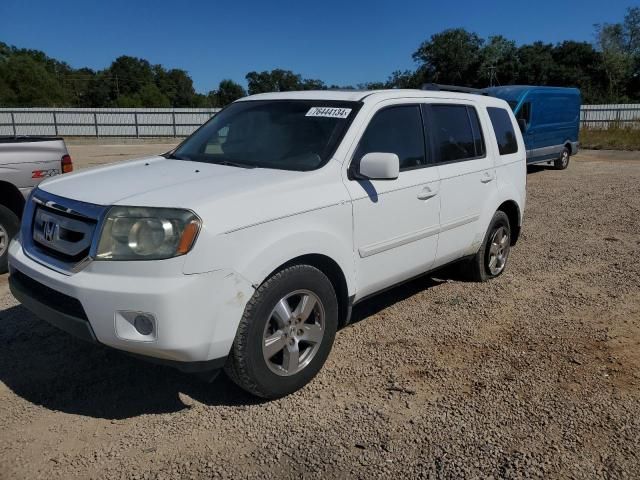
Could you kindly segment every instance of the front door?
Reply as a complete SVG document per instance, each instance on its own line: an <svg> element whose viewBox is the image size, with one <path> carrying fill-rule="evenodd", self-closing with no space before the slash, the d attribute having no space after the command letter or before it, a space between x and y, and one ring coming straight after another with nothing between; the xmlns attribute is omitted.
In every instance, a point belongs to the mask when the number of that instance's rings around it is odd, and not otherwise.
<svg viewBox="0 0 640 480"><path fill-rule="evenodd" d="M400 160L400 174L396 180L347 180L346 185L352 199L354 224L354 244L358 299L430 269L435 259L438 238L440 203L438 170L429 165L425 145L421 108L418 104L382 105L373 115L360 140L351 162L358 162L366 153L377 152L396 153Z"/></svg>

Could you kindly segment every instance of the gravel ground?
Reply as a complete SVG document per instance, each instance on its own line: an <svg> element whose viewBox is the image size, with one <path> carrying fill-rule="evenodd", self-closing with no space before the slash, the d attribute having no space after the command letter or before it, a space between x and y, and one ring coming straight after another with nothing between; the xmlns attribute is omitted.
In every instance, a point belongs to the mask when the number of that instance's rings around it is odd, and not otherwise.
<svg viewBox="0 0 640 480"><path fill-rule="evenodd" d="M356 323L339 332L332 354L319 376L302 391L278 401L263 403L249 397L222 376L210 385L165 368L149 365L108 350L81 343L29 315L9 294L5 278L0 277L0 478L215 478L219 477L488 478L637 478L640 465L640 154L617 161L607 152L584 152L563 172L537 168L528 175L528 202L525 228L504 276L481 285L456 280L455 272L442 272L399 287L356 308Z"/></svg>
<svg viewBox="0 0 640 480"><path fill-rule="evenodd" d="M137 139L128 139L126 143L113 143L105 144L87 143L87 139L66 141L68 150L73 160L75 168L80 169L116 162L132 158L140 158L145 156L161 154L170 150L176 146L180 140L170 139L163 139L163 143L155 142L151 140L134 141Z"/></svg>

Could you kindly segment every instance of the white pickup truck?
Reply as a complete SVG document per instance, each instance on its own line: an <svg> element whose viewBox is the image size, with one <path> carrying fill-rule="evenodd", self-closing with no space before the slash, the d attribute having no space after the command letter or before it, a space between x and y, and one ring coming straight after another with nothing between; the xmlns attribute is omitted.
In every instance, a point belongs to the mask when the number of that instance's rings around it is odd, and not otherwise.
<svg viewBox="0 0 640 480"><path fill-rule="evenodd" d="M72 171L73 167L72 162L63 139L51 137L0 137L0 274L7 272L7 253L10 240L15 236L19 228L19 222L25 203L25 199L34 187L38 185L42 180L61 173Z"/></svg>
<svg viewBox="0 0 640 480"><path fill-rule="evenodd" d="M349 322L352 306L370 295L455 261L464 261L470 278L482 281L501 275L521 228L525 204L526 152L518 125L507 103L492 97L440 91L386 90L361 92L315 91L261 94L244 98L225 108L169 154L84 171L46 181L32 193L25 209L21 236L10 245L10 286L17 299L42 318L76 336L191 372L205 372L223 368L240 387L265 398L281 397L302 387L316 375L329 355L337 329Z"/></svg>

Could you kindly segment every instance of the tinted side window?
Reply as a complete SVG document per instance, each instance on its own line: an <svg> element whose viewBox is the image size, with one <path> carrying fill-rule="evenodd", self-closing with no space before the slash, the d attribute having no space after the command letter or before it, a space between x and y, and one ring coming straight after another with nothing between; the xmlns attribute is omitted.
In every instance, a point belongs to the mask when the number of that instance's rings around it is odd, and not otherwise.
<svg viewBox="0 0 640 480"><path fill-rule="evenodd" d="M506 155L518 152L518 146L516 136L513 127L511 119L508 113L505 109L493 107L488 107L487 110L492 123L499 149L500 155Z"/></svg>
<svg viewBox="0 0 640 480"><path fill-rule="evenodd" d="M469 159L484 156L485 152L484 141L475 109L464 105L431 105L429 129L433 142L435 161L439 163Z"/></svg>
<svg viewBox="0 0 640 480"><path fill-rule="evenodd" d="M426 165L424 137L420 107L415 105L407 105L387 108L380 111L373 117L361 139L357 149L355 157L358 162L366 153L377 152L396 153L400 161L400 171Z"/></svg>
<svg viewBox="0 0 640 480"><path fill-rule="evenodd" d="M517 118L518 120L523 119L524 119L527 124L529 124L531 120L531 103L529 102L525 102L521 107L518 113Z"/></svg>

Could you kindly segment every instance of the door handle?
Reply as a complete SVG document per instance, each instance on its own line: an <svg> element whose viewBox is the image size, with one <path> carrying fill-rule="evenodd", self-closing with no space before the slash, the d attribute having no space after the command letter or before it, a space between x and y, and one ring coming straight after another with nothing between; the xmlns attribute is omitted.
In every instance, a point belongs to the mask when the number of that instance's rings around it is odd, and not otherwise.
<svg viewBox="0 0 640 480"><path fill-rule="evenodd" d="M428 187L425 187L418 193L417 198L421 200L426 200L434 197L438 194L438 190L436 189L432 189Z"/></svg>
<svg viewBox="0 0 640 480"><path fill-rule="evenodd" d="M495 174L486 172L485 173L481 179L481 182L484 183L488 183L496 179Z"/></svg>

